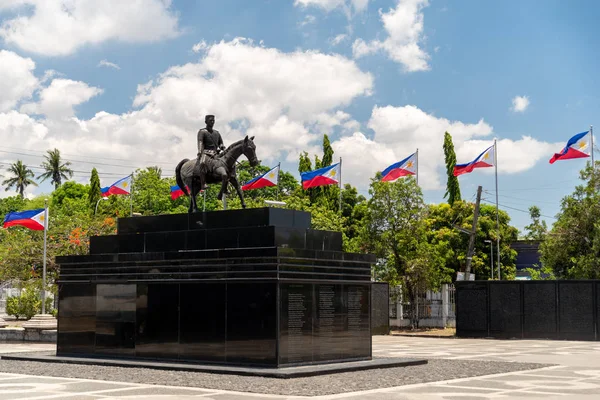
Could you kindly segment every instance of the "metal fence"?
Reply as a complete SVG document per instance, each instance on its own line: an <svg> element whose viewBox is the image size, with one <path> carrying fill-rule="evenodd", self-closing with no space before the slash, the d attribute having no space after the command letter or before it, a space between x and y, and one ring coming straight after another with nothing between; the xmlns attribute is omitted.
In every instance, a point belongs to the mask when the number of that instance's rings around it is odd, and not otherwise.
<svg viewBox="0 0 600 400"><path fill-rule="evenodd" d="M406 326L410 324L413 308L416 313L415 318L420 325L423 321L425 326L438 327L454 326L456 306L456 290L453 284L448 285L444 285L440 291L427 291L418 293L413 304L407 296L403 296L401 287L390 288L390 311L389 315L392 326Z"/></svg>

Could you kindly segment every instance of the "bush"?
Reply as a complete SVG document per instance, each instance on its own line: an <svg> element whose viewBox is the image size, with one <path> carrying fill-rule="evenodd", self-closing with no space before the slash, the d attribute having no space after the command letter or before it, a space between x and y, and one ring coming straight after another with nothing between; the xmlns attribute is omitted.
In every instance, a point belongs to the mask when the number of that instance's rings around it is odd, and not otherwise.
<svg viewBox="0 0 600 400"><path fill-rule="evenodd" d="M25 319L29 319L39 312L41 307L40 291L24 289L20 296L15 296L7 298L6 310L6 314L14 316L18 319L22 317ZM55 315L56 310L52 308L52 298L46 298L45 305L45 312Z"/></svg>

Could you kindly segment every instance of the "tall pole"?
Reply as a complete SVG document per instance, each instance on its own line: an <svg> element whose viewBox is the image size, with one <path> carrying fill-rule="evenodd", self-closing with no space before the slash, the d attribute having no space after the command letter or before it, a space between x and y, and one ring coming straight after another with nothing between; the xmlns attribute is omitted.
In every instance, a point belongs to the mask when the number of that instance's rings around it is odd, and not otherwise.
<svg viewBox="0 0 600 400"><path fill-rule="evenodd" d="M203 212L205 212L206 208L206 190L207 189L203 190Z"/></svg>
<svg viewBox="0 0 600 400"><path fill-rule="evenodd" d="M340 191L339 198L339 211L341 216L342 210L342 159L340 156L339 169L340 172L339 177L339 187Z"/></svg>
<svg viewBox="0 0 600 400"><path fill-rule="evenodd" d="M481 201L482 186L478 186L477 192L477 196L474 211L472 229L470 233L469 243L466 260L465 276L465 280L469 280L470 273L472 260L473 255L474 251L475 240L477 228L477 224L479 213L480 199Z"/></svg>
<svg viewBox="0 0 600 400"><path fill-rule="evenodd" d="M485 243L489 243L490 245L490 279L493 279L494 275L493 268L493 241L491 240L485 240Z"/></svg>
<svg viewBox="0 0 600 400"><path fill-rule="evenodd" d="M41 314L45 314L46 285L46 273L47 251L47 240L48 218L48 201L46 198L45 202L44 217L44 238L43 261L43 267L42 286L41 297L42 303L41 308L42 306Z"/></svg>
<svg viewBox="0 0 600 400"><path fill-rule="evenodd" d="M419 151L417 147L416 154L416 183L418 186L418 180L419 182L418 176L419 160L419 156L418 158Z"/></svg>
<svg viewBox="0 0 600 400"><path fill-rule="evenodd" d="M593 127L594 126L590 125L590 130L591 148L591 155L592 169L596 168L595 167L594 158L594 148L593 131Z"/></svg>
<svg viewBox="0 0 600 400"><path fill-rule="evenodd" d="M279 192L280 174L280 161L278 164L277 185L276 186L276 200L278 201L279 196Z"/></svg>
<svg viewBox="0 0 600 400"><path fill-rule="evenodd" d="M493 242L494 241L490 240L490 255L491 273L491 278L493 279L494 274L493 259Z"/></svg>
<svg viewBox="0 0 600 400"><path fill-rule="evenodd" d="M134 216L133 215L133 174L134 176L133 172L131 175L132 179L131 180L130 197L130 217Z"/></svg>
<svg viewBox="0 0 600 400"><path fill-rule="evenodd" d="M500 252L500 235L499 218L498 195L498 167L497 169L498 163L498 159L497 142L495 138L494 143L494 153L495 175L496 199L496 214L497 236L497 262L496 264L497 268L498 280L501 280L501 275Z"/></svg>

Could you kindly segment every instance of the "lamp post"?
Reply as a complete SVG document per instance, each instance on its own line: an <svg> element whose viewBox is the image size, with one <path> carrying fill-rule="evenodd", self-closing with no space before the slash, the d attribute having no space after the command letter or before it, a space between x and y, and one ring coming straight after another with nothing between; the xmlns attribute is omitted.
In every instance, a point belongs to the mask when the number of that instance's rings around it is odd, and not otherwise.
<svg viewBox="0 0 600 400"><path fill-rule="evenodd" d="M491 274L491 275L492 280L494 275L493 272L493 241L491 240L484 240L485 243L489 243L490 245L490 256Z"/></svg>
<svg viewBox="0 0 600 400"><path fill-rule="evenodd" d="M95 210L94 215L98 214L97 213L98 206L100 201L103 200L108 200L108 197L101 197L97 202L95 208Z"/></svg>

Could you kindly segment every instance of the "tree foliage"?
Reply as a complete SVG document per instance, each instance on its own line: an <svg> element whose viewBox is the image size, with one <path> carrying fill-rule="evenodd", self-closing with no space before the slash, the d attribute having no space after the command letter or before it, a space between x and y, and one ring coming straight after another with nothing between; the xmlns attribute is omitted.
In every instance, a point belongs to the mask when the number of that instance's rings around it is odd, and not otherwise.
<svg viewBox="0 0 600 400"><path fill-rule="evenodd" d="M530 206L529 211L530 217L532 221L529 225L525 226L526 234L525 239L530 240L534 240L543 241L547 233L547 226L546 221L540 220L541 214L539 207L535 206Z"/></svg>
<svg viewBox="0 0 600 400"><path fill-rule="evenodd" d="M448 198L448 203L452 206L457 201L461 201L460 185L457 177L453 174L456 163L456 156L452 139L452 135L445 131L443 148L444 150L447 178L447 187L444 198Z"/></svg>
<svg viewBox="0 0 600 400"><path fill-rule="evenodd" d="M37 186L37 184L32 178L34 178L34 174L32 170L24 164L21 160L17 160L15 163L11 164L7 171L13 175L2 182L2 184L6 187L5 190L7 191L13 188L18 192L20 197L23 198L25 189L30 185Z"/></svg>
<svg viewBox="0 0 600 400"><path fill-rule="evenodd" d="M577 186L574 192L561 200L561 210L557 216L557 220L541 245L540 249L542 265L552 269L558 279L600 279L600 195L599 191L600 171L597 167L594 171L590 164L579 174L583 184Z"/></svg>
<svg viewBox="0 0 600 400"><path fill-rule="evenodd" d="M54 184L56 190L61 184L63 179L68 180L73 176L73 170L68 167L72 164L70 162L62 163L60 152L57 148L47 151L47 155L45 155L45 160L40 166L46 171L38 176L38 177L42 182L51 177L51 183Z"/></svg>
<svg viewBox="0 0 600 400"><path fill-rule="evenodd" d="M91 172L90 183L88 194L88 202L90 209L94 209L98 200L101 198L101 189L100 180L96 168L93 168Z"/></svg>
<svg viewBox="0 0 600 400"><path fill-rule="evenodd" d="M368 251L372 252L380 259L376 273L382 279L394 284L401 284L410 302L414 306L418 294L430 289L438 288L443 282L451 282L451 276L443 261L444 249L437 244L430 243L427 239L427 208L424 203L421 190L414 179L412 177L392 182L384 182L374 179L371 184L364 234L364 238ZM413 323L415 323L416 309L412 307Z"/></svg>
<svg viewBox="0 0 600 400"><path fill-rule="evenodd" d="M444 264L455 273L464 270L469 239L468 235L459 231L456 226L471 231L473 220L474 204L463 201L458 201L452 206L446 203L429 206L427 236L430 243L440 246L443 251ZM482 203L480 207L480 213L477 223L477 231L475 239L475 250L472 260L471 268L477 279L488 279L491 275L491 257L494 264L494 277L497 277L496 252L497 235L496 222L496 207ZM513 279L516 275L516 251L511 248L510 244L518 239L518 230L510 224L510 216L504 211L500 210L499 216L500 232L500 247L501 275L502 279ZM490 245L484 241L491 239L494 253L490 256Z"/></svg>

